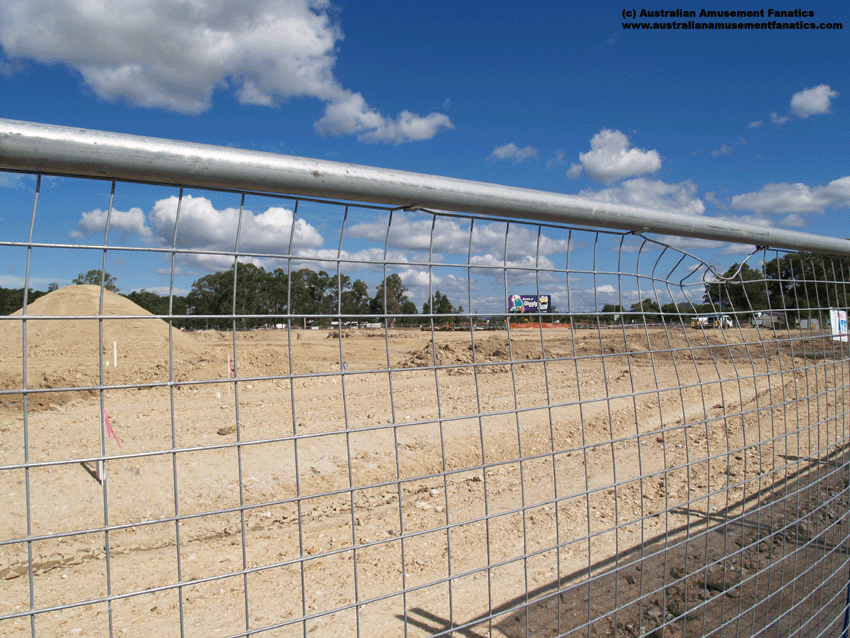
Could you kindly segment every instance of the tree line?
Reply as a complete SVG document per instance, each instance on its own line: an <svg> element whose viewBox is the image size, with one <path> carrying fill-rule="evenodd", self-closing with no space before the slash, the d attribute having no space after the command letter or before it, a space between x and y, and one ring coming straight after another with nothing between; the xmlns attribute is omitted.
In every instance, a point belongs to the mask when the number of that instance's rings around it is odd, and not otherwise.
<svg viewBox="0 0 850 638"><path fill-rule="evenodd" d="M173 315L175 326L194 329L232 329L234 322L230 315L237 315L236 329L258 328L286 317L295 326L330 325L334 317L341 316L343 321L376 321L388 314L395 326L416 325L424 322L398 274L390 274L381 281L372 295L364 280L304 268L289 273L279 268L271 271L249 264L240 264L235 272L231 269L206 275L194 281L188 294L169 297L143 289L123 295L154 315ZM671 303L660 305L650 297L626 307L605 303L599 312L582 315L556 315L554 305L547 317L549 321L618 323L623 321L678 322L695 314L734 313L741 320L760 310L782 310L790 322L799 318L824 318L816 308L848 308L850 304L850 257L834 257L802 252L789 253L766 262L761 269L737 263L713 281L706 281L702 303ZM454 323L467 321L462 305L457 307L438 290L422 306L422 315L442 315L434 323ZM114 292L119 292L115 278L97 269L79 274L71 283L102 285ZM0 314L8 315L22 307L24 290L0 288ZM46 292L28 289L27 304L59 287L53 282ZM515 320L533 320L526 315Z"/></svg>
<svg viewBox="0 0 850 638"><path fill-rule="evenodd" d="M605 304L602 308L601 322L612 323L629 320L628 315L639 316L648 322L677 322L696 314L734 313L741 322L759 311L774 311L784 313L790 325L798 319L816 318L826 320L819 308L848 308L850 304L850 257L839 257L801 252L777 257L765 263L762 269L753 268L746 263L733 265L713 281L706 282L701 303L670 303L659 306L657 302L648 298L633 304L627 309L620 305Z"/></svg>
<svg viewBox="0 0 850 638"><path fill-rule="evenodd" d="M395 325L416 325L422 321L416 305L407 295L408 290L398 274L391 274L384 278L371 295L368 283L359 279L353 280L345 274L333 275L321 270L300 269L289 273L279 268L271 271L249 264L239 264L235 274L232 269L203 276L195 281L187 295L161 295L145 289L122 295L154 315L173 315L175 326L192 329L232 329L234 320L230 315L237 315L236 329L252 329L276 323L275 316L282 322L290 318L294 326L330 325L340 315L343 321L377 321L379 316L390 315L390 322ZM446 315L462 315L463 307L455 307L446 295L437 290L430 301L424 302L422 313ZM103 285L113 292L120 293L115 277L98 269L77 275L72 284ZM22 307L24 289L0 289L0 307L6 316ZM28 304L47 292L28 290ZM460 316L449 316L445 321L460 321ZM59 287L51 283L49 292Z"/></svg>
<svg viewBox="0 0 850 638"><path fill-rule="evenodd" d="M734 264L716 281L706 283L704 301L723 311L733 311L747 315L760 310L783 311L789 320L816 318L824 320L820 308L848 308L850 304L850 257L827 256L816 253L788 253L764 263L762 270L753 268L746 264Z"/></svg>

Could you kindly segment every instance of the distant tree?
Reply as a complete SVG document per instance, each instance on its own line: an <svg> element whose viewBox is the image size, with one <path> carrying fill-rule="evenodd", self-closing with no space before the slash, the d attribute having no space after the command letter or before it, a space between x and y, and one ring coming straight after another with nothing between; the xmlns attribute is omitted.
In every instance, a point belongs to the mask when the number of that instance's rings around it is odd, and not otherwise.
<svg viewBox="0 0 850 638"><path fill-rule="evenodd" d="M205 323L206 329L232 329L233 325L231 315L258 315L269 314L273 303L271 297L269 284L273 278L261 267L241 263L237 265L236 294L234 294L234 275L233 270L222 271L207 275L195 281L185 299L188 314L201 315L221 315L221 317L206 318ZM265 320L260 318L238 320L237 328L246 329L262 325Z"/></svg>
<svg viewBox="0 0 850 638"><path fill-rule="evenodd" d="M769 307L774 310L785 310L792 316L808 317L819 316L822 309L831 307L846 308L850 305L850 257L830 256L805 252L801 253L790 253L766 262L764 268Z"/></svg>
<svg viewBox="0 0 850 638"><path fill-rule="evenodd" d="M290 312L295 315L304 315L299 321L305 326L309 323L330 324L330 318L324 319L310 317L317 315L331 315L336 314L337 308L335 303L337 288L337 278L322 270L317 272L306 268L292 272L289 278Z"/></svg>
<svg viewBox="0 0 850 638"><path fill-rule="evenodd" d="M620 305L610 304L604 304L601 311L604 314L599 319L602 323L611 324L622 320L622 316L625 312L624 308Z"/></svg>
<svg viewBox="0 0 850 638"><path fill-rule="evenodd" d="M106 272L102 278L102 271L99 269L93 269L84 274L80 273L71 283L75 285L93 285L100 286L103 278L104 287L112 292L118 293L119 289L116 285L116 278Z"/></svg>
<svg viewBox="0 0 850 638"><path fill-rule="evenodd" d="M633 313L641 313L643 322L656 322L660 320L661 309L658 303L650 298L648 298L631 305L630 310Z"/></svg>
<svg viewBox="0 0 850 638"><path fill-rule="evenodd" d="M341 296L341 312L343 315L356 316L368 315L370 311L370 300L368 292L368 285L363 281L358 279L353 282L348 289L343 289Z"/></svg>
<svg viewBox="0 0 850 638"><path fill-rule="evenodd" d="M187 305L185 296L174 295L171 299L171 311L169 314L169 299L168 295L159 295L153 292L143 289L139 291L134 291L123 296L135 303L145 310L155 315L187 315ZM174 319L174 325L178 327L185 327L191 324L187 320L181 319Z"/></svg>
<svg viewBox="0 0 850 638"><path fill-rule="evenodd" d="M431 302L427 301L423 303L422 314L449 315L456 315L452 317L441 317L437 319L438 323L447 322L455 323L459 320L460 316L463 312L463 306L454 307L448 297L437 290L432 297Z"/></svg>
<svg viewBox="0 0 850 638"><path fill-rule="evenodd" d="M372 299L370 305L370 313L377 315L397 315L401 314L416 315L417 311L416 305L407 298L407 290L399 274L391 274L377 286L376 294ZM401 321L401 323L409 323L409 321ZM396 322L391 319L391 324Z"/></svg>
<svg viewBox="0 0 850 638"><path fill-rule="evenodd" d="M157 315L164 315L168 313L168 297L159 295L153 292L143 289L139 291L134 291L123 296L152 314Z"/></svg>
<svg viewBox="0 0 850 638"><path fill-rule="evenodd" d="M59 287L57 283L51 283L48 285L47 292L49 293L58 290Z"/></svg>
<svg viewBox="0 0 850 638"><path fill-rule="evenodd" d="M661 306L662 320L667 323L679 323L685 321L689 321L688 317L694 314L694 308L692 304L688 303L680 303L678 304L670 302Z"/></svg>
<svg viewBox="0 0 850 638"><path fill-rule="evenodd" d="M7 289L0 287L0 315L9 315L19 310L23 307L24 292L24 288L16 289ZM31 303L47 293L43 291L35 291L29 288L27 291L27 304Z"/></svg>
<svg viewBox="0 0 850 638"><path fill-rule="evenodd" d="M769 308L767 283L764 275L761 271L752 268L746 263L741 266L736 263L731 267L716 281L706 283L704 301L712 305L715 312L722 311L748 312Z"/></svg>

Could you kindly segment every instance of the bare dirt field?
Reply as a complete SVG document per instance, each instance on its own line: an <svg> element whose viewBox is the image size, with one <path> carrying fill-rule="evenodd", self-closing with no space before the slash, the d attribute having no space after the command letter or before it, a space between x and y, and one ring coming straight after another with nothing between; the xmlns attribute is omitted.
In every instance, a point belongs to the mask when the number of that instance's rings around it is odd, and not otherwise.
<svg viewBox="0 0 850 638"><path fill-rule="evenodd" d="M848 423L847 352L819 334L669 329L523 330L480 332L279 330L183 333L119 296L105 292L101 322L99 288L74 285L31 303L27 315L78 318L26 321L26 389L25 401L22 321L0 320L0 391L0 432L0 634L58 636L227 636L271 628L261 636L527 636L749 635L827 632L833 611L843 606L848 497L845 449ZM104 457L103 481L95 475Z"/></svg>

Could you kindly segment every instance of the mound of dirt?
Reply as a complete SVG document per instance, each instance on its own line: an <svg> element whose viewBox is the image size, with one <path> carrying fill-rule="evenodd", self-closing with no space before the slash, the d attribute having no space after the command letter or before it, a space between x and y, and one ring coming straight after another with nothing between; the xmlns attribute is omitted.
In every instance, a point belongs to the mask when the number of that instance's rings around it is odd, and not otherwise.
<svg viewBox="0 0 850 638"><path fill-rule="evenodd" d="M27 388L68 388L87 387L101 384L101 360L103 360L103 384L143 383L168 380L169 346L170 341L175 359L196 355L198 349L193 339L177 329L169 330L168 324L129 300L109 291L104 291L102 316L100 312L100 287L87 285L64 287L40 298L27 306L26 335L26 356ZM20 309L11 316L22 319L3 320L0 325L0 389L23 389L24 319ZM31 409L61 403L80 393L63 392L29 394L28 405ZM20 404L21 396L0 397L0 403ZM63 319L36 319L39 317L68 317Z"/></svg>
<svg viewBox="0 0 850 638"><path fill-rule="evenodd" d="M539 342L516 339L509 340L507 334L500 334L491 337L476 339L473 358L473 342L444 342L436 344L436 366L468 366L474 363L505 363L543 359L542 347ZM434 366L434 344L429 341L422 349L412 352L409 356L398 363L398 367L407 368ZM507 365L488 365L480 368L480 371L489 372L507 371ZM449 371L453 373L462 373L471 374L472 367L460 367Z"/></svg>

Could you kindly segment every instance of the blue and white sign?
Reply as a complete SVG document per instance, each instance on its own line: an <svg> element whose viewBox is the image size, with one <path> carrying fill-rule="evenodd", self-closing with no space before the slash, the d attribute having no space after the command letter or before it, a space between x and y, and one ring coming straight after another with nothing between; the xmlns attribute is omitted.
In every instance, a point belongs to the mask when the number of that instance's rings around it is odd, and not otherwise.
<svg viewBox="0 0 850 638"><path fill-rule="evenodd" d="M834 340L838 341L847 342L850 338L848 334L847 311L845 310L830 309L831 330Z"/></svg>

